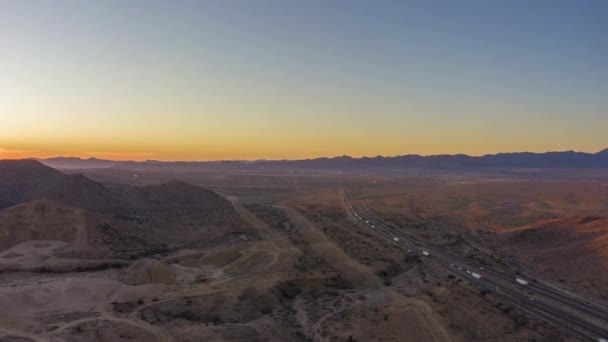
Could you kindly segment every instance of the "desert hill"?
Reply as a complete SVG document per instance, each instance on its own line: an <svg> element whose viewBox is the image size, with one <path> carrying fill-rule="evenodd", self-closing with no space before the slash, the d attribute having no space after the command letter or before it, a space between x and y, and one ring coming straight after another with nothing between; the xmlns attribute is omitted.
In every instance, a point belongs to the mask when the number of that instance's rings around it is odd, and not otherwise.
<svg viewBox="0 0 608 342"><path fill-rule="evenodd" d="M126 204L117 194L109 190L104 186L81 175L67 175L33 160L0 160L0 208L40 199L52 200L78 207L92 209L99 209L111 206Z"/></svg>
<svg viewBox="0 0 608 342"><path fill-rule="evenodd" d="M182 182L171 182L158 185L154 185L132 188L130 193L132 197L140 207L146 207L158 209L164 208L167 209L193 210L199 210L204 208L205 210L222 209L228 209L232 207L231 203L214 192L206 189Z"/></svg>
<svg viewBox="0 0 608 342"><path fill-rule="evenodd" d="M224 210L232 208L230 202L209 190L186 183L178 182L142 187L115 186L109 187L94 181L80 174L65 174L34 160L0 160L0 209L18 204L41 199L46 199L66 204L74 207L109 213L142 213L167 209L178 209L193 212L197 211Z"/></svg>
<svg viewBox="0 0 608 342"><path fill-rule="evenodd" d="M28 241L57 241L62 242L62 255L70 254L70 257L95 258L130 258L139 254L146 254L155 249L159 248L160 244L154 244L145 240L144 237L153 240L152 234L144 234L145 230L127 222L122 222L112 217L82 209L73 208L60 203L46 200L37 200L1 210L0 215L0 252Z"/></svg>
<svg viewBox="0 0 608 342"><path fill-rule="evenodd" d="M95 219L91 214L81 209L76 209L65 206L58 203L45 200L40 200L32 202L21 204L14 207L6 208L0 212L0 248L9 248L21 242L32 240L50 240L61 241L70 243L75 242L86 244L86 229Z"/></svg>
<svg viewBox="0 0 608 342"><path fill-rule="evenodd" d="M41 216L40 208L45 206L44 213L53 212L59 217L67 215L67 211L47 203L41 207L41 200L56 202L71 208L84 209L91 213L84 215L88 218L94 213L102 216L95 216L98 222L111 220L110 227L119 226L121 232L145 231L146 241L175 245L209 243L218 243L243 236L255 237L255 230L238 216L230 202L212 191L186 183L177 182L141 187L112 185L108 186L94 181L81 175L67 175L33 160L22 160L18 161L0 161L0 209L15 206L5 214L13 217L22 211L31 213L33 218ZM68 230L57 232L40 231L38 228L27 233L31 240L31 234L56 238L70 238L72 233ZM57 220L76 220L75 216L82 215L74 213L68 218L57 218ZM78 220L85 220L79 216Z"/></svg>
<svg viewBox="0 0 608 342"><path fill-rule="evenodd" d="M562 249L572 249L579 248L584 249L592 254L602 258L608 258L608 217L571 217L569 218L556 218L544 219L529 225L502 233L506 238L515 242L521 247L525 247L528 244L535 245L542 244L544 248L539 248L535 252L540 254L558 251Z"/></svg>
<svg viewBox="0 0 608 342"><path fill-rule="evenodd" d="M503 232L499 234L503 244L507 246L513 254L521 258L541 271L557 275L557 280L561 282L568 281L590 289L605 289L608 285L608 256L608 217L570 217L545 219L516 229Z"/></svg>

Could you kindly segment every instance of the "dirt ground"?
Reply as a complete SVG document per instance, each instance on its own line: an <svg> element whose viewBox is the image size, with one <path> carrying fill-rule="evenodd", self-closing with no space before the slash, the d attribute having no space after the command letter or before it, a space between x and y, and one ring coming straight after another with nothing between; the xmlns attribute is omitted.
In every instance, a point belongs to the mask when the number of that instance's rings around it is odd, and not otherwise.
<svg viewBox="0 0 608 342"><path fill-rule="evenodd" d="M180 179L215 190L230 200L238 217L255 229L255 234L239 236L231 232L230 238L216 244L190 244L185 248L134 259L123 265L98 269L85 268L61 272L56 270L22 269L0 273L0 341L396 341L575 341L546 324L528 317L465 283L451 278L442 270L406 253L369 232L348 217L338 191L339 177L335 175L201 175L185 174ZM524 223L551 216L599 215L608 208L608 188L577 184L566 189L549 182L509 183L505 180L419 179L368 177L343 178L358 199L411 234L456 250L478 247L481 253L497 241L492 234L515 229ZM0 265L69 262L71 257L57 258L53 252L72 242L74 231L59 231L65 239L27 241L0 251ZM90 176L99 181L156 184L176 175L144 174L134 178L122 173L91 172Z"/></svg>

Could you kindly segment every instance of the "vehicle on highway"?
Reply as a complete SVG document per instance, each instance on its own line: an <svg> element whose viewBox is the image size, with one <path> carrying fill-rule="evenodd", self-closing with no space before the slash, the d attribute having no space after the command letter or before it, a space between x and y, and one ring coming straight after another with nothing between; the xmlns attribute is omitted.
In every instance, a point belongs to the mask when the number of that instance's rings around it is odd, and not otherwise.
<svg viewBox="0 0 608 342"><path fill-rule="evenodd" d="M414 238L404 237L404 245L399 238L393 236L393 240L407 252L418 253L428 257L429 262L436 262L441 266L449 266L458 276L465 277L467 273L476 280L469 283L492 292L502 297L508 302L514 303L522 308L524 312L533 315L537 314L546 315L545 320L549 323L567 330L577 336L582 336L600 342L608 342L606 330L596 325L595 319L601 320L604 316L602 310L587 306L589 302L579 305L577 301L561 294L555 290L539 288L535 279L525 279L518 271L516 277L509 276L507 272L496 271L489 265L484 265L466 260L443 250L433 248L433 258L431 258L425 243ZM370 218L365 219L355 212L362 222L367 224L372 228L376 228L375 223L380 224L374 232L390 241L390 234L400 234L396 229L384 224L382 220L370 215L366 209L358 207ZM562 310L562 306L570 306L570 309L585 312L585 317L572 314ZM507 280L510 285L498 286L502 280ZM411 243L415 248L411 250L405 247ZM462 263L467 266L462 267L454 262ZM593 317L594 321L589 321L588 315ZM562 302L554 305L553 301ZM552 301L544 301L545 297ZM481 274L487 274L488 278Z"/></svg>

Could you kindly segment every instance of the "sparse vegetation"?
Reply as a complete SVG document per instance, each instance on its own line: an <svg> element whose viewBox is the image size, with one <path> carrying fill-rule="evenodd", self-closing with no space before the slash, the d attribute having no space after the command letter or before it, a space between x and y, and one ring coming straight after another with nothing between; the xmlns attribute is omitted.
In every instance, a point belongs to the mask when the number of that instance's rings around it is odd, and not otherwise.
<svg viewBox="0 0 608 342"><path fill-rule="evenodd" d="M424 325L424 337L443 330L463 340L504 338L505 331L513 342L537 337L537 331L548 332L551 328L530 320L511 304L500 303L500 297L444 271L414 252L407 253L374 233L369 227L356 223L343 208L333 178L300 176L298 192L290 190L294 179L276 175L230 175L220 179L197 175L183 177L202 177L195 182L229 189L242 199L253 198L256 204L242 200L243 207L253 219L231 205L198 210L187 198L196 199L198 192L180 184L145 189L142 196L151 201L149 209L112 208L112 212L57 208L68 213L87 213L87 248L74 249L75 232L71 228L80 216L76 215L57 226L70 228L56 235L62 243L30 245L31 250L52 250L40 258L52 256L78 261L75 266L39 265L35 275L21 281L31 284L62 286L79 289L94 289L101 295L76 299L88 304L69 320L86 319L71 329L62 330L58 314L46 319L42 331L49 335L56 331L82 336L111 336L116 340L136 340L147 333L103 321L98 312L103 307L126 323L134 317L140 318L162 331L178 331L182 334L228 340L252 336L262 340L308 341L323 338L339 341L370 340L370 335L362 335L361 331L373 332L373 337L397 340ZM468 206L485 207L479 198L453 195L445 205L430 192L426 201L400 189L415 189L422 184L433 191L446 189L433 184L434 180L386 179L386 187L381 183L366 185L364 179L350 180L362 188L357 191L367 195L366 204L409 236L470 258L483 265L516 265L522 276L530 269L501 249L501 234L488 229L482 233L467 230L480 223L469 218ZM142 267L135 285L125 285L138 264L162 264L163 273L154 267ZM49 213L52 205L21 208L18 214ZM161 203L166 200L184 201L185 208L177 210ZM23 256L16 250L4 258L5 262L18 262ZM111 194L132 194L118 184L113 184ZM604 221L595 219L576 219L577 224L596 225ZM251 182L265 182L264 194L250 187ZM522 241L533 240L534 233L526 233L515 240L522 246ZM78 280L63 281L70 272L80 272ZM113 258L96 264L86 264L84 259ZM515 206L509 206L510 216L526 213ZM481 326L475 324L481 317L493 323ZM459 215L465 215L470 221L459 221ZM206 197L226 204L222 198ZM99 303L113 297L110 304Z"/></svg>

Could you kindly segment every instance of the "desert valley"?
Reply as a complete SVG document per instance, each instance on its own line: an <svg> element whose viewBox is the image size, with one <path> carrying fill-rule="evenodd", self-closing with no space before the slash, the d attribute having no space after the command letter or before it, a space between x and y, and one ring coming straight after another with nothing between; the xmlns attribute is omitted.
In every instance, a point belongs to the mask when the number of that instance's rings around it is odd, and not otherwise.
<svg viewBox="0 0 608 342"><path fill-rule="evenodd" d="M0 327L1 341L254 341L280 340L287 341L525 341L575 341L592 339L608 329L604 314L608 299L608 179L600 172L577 179L560 177L559 172L547 172L547 178L533 174L491 173L479 175L416 170L418 174L295 169L290 172L265 170L198 170L170 163L161 167L137 163L98 168L65 168L60 171L35 160L0 160ZM531 300L557 310L555 314L522 303L486 285L493 281L484 266L509 274L503 291L512 286ZM590 306L581 312L566 300L558 301L515 282L516 278L536 280ZM575 317L582 322L568 322L568 317Z"/></svg>
<svg viewBox="0 0 608 342"><path fill-rule="evenodd" d="M299 0L0 0L0 342L608 342L608 5L607 0L513 0L353 1Z"/></svg>

